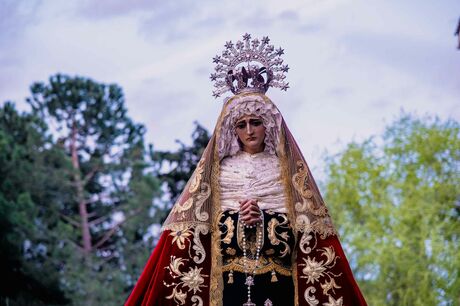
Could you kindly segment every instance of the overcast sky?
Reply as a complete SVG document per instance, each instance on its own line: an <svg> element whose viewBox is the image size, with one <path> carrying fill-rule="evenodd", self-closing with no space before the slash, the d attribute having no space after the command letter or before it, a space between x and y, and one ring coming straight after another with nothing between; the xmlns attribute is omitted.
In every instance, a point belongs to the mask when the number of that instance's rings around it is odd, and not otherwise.
<svg viewBox="0 0 460 306"><path fill-rule="evenodd" d="M400 115L401 110L460 120L460 52L456 48L456 38L453 34L460 16L460 0L434 1L423 0L405 1L298 0L242 1L162 1L154 0L74 1L0 0L0 103L10 99L22 110L28 110L25 100L32 82L46 80L55 73L84 76L106 83L116 83L124 89L129 115L147 126L147 140L159 149L175 149L175 138L189 143L194 121L198 121L212 132L223 101L213 98L209 74L213 71L212 57L222 52L225 41L237 41L246 31L254 37L269 36L275 47L282 46L285 50L284 60L291 68L287 76L291 88L285 93L272 88L267 94L278 106L313 169L321 166L320 156L324 151L337 152L352 140L361 140L383 131L384 126Z"/></svg>

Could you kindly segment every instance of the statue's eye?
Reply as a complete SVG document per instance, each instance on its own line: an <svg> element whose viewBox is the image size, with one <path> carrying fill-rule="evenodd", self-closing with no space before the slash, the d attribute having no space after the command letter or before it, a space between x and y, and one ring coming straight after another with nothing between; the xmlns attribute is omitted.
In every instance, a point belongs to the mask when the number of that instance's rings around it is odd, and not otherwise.
<svg viewBox="0 0 460 306"><path fill-rule="evenodd" d="M246 126L246 122L244 121L242 122L240 122L236 124L236 128L239 129L244 129Z"/></svg>
<svg viewBox="0 0 460 306"><path fill-rule="evenodd" d="M262 120L258 119L251 119L250 122L251 125L254 126L259 126L263 124Z"/></svg>

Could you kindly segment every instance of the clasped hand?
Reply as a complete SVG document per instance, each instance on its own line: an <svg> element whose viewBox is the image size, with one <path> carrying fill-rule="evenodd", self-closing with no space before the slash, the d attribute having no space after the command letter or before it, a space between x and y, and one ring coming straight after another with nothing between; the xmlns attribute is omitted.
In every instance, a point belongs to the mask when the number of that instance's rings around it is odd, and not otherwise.
<svg viewBox="0 0 460 306"><path fill-rule="evenodd" d="M252 226L258 224L261 220L261 211L258 205L257 200L253 199L245 199L247 200L243 200L239 201L240 207L239 211L240 215L240 221L241 219L244 223L244 224L248 226Z"/></svg>

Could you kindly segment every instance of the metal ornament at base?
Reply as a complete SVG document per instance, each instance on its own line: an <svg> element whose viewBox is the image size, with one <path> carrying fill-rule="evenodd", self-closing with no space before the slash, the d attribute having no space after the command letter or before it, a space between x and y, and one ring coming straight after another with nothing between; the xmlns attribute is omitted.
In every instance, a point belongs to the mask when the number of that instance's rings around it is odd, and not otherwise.
<svg viewBox="0 0 460 306"><path fill-rule="evenodd" d="M251 302L250 297L247 302L242 305L245 306L256 306L256 304Z"/></svg>

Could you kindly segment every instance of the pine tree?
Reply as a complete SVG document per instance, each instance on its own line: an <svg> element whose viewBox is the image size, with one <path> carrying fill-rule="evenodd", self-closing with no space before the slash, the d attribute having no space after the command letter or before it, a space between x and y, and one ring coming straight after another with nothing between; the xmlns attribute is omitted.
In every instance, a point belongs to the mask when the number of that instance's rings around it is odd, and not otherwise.
<svg viewBox="0 0 460 306"><path fill-rule="evenodd" d="M0 305L40 305L65 304L69 302L60 285L60 261L52 257L60 247L58 234L65 225L60 222L59 213L61 203L65 201L70 190L67 185L60 183L65 179L69 164L65 156L53 145L45 123L35 116L17 111L12 103L7 102L0 110L0 262L0 274L4 280L0 290Z"/></svg>
<svg viewBox="0 0 460 306"><path fill-rule="evenodd" d="M57 142L71 161L71 170L66 181L61 182L72 187L71 197L63 206L60 212L61 219L66 221L73 231L67 231L68 239L73 245L73 251L69 250L59 256L67 255L64 271L64 285L76 304L94 305L109 304L120 304L124 301L126 289L133 272L126 265L127 250L133 251L133 241L138 242L147 233L149 218L153 197L159 194L159 185L157 180L145 171L144 159L145 155L143 137L145 130L144 126L134 123L128 116L121 87L114 84L107 85L95 82L88 78L67 76L58 74L49 78L49 83L34 83L31 87L32 96L28 100L34 113L54 128L53 133L58 137Z"/></svg>

